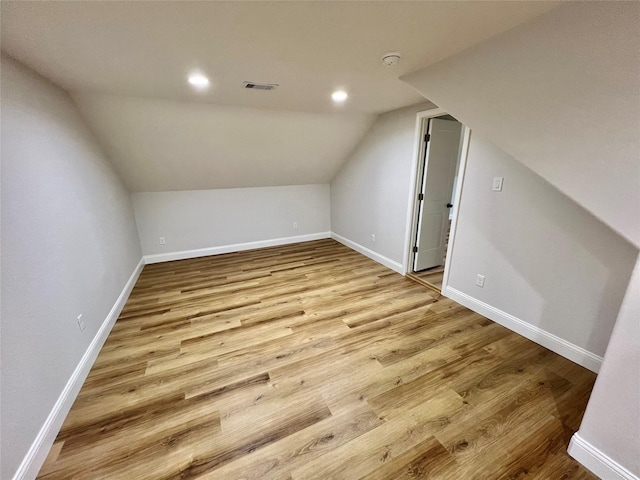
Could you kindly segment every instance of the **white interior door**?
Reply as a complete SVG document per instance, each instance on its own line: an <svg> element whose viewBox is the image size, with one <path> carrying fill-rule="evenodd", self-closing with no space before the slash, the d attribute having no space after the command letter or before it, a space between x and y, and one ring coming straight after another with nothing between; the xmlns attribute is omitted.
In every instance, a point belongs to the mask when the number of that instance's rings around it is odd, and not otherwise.
<svg viewBox="0 0 640 480"><path fill-rule="evenodd" d="M425 158L418 222L416 250L414 257L414 272L443 265L446 248L446 237L456 164L459 154L463 126L459 122L434 118L429 120L428 137Z"/></svg>

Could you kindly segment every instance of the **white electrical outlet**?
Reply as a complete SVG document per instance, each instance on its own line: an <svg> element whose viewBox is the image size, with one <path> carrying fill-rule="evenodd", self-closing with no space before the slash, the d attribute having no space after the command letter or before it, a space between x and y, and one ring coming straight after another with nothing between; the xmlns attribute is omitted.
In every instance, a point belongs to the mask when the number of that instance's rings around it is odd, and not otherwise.
<svg viewBox="0 0 640 480"><path fill-rule="evenodd" d="M494 177L493 179L492 190L498 192L502 191L504 178L502 177Z"/></svg>
<svg viewBox="0 0 640 480"><path fill-rule="evenodd" d="M78 326L81 332L84 331L84 330L86 326L83 320L82 319L82 314L80 314L79 316L78 314L77 320Z"/></svg>
<svg viewBox="0 0 640 480"><path fill-rule="evenodd" d="M476 280L476 285L479 287L483 288L484 286L485 280L485 276L478 274Z"/></svg>
<svg viewBox="0 0 640 480"><path fill-rule="evenodd" d="M298 228L298 224L297 222L293 222L293 229L297 229Z"/></svg>
<svg viewBox="0 0 640 480"><path fill-rule="evenodd" d="M371 234L371 240L374 244L376 241L376 236L375 234Z"/></svg>
<svg viewBox="0 0 640 480"><path fill-rule="evenodd" d="M159 244L161 245L165 245L166 241L165 243L165 237L159 237Z"/></svg>

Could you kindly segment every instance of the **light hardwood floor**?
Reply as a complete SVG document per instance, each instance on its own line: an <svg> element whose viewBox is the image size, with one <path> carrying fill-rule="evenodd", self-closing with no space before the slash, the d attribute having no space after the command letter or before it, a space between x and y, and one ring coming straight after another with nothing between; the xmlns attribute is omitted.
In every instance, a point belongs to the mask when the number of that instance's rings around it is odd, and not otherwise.
<svg viewBox="0 0 640 480"><path fill-rule="evenodd" d="M125 479L385 479L418 478L459 479L536 478L544 479L595 478L566 454L567 443L579 424L596 375L329 239L301 244L146 266L70 412L38 478Z"/></svg>
<svg viewBox="0 0 640 480"><path fill-rule="evenodd" d="M408 276L412 279L426 286L439 292L441 291L444 273L444 265L436 267L418 272L413 272Z"/></svg>

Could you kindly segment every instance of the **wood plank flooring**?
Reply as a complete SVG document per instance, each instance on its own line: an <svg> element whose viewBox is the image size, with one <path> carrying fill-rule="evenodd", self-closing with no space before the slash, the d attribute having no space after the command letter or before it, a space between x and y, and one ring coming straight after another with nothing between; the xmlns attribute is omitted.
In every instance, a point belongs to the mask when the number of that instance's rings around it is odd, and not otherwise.
<svg viewBox="0 0 640 480"><path fill-rule="evenodd" d="M430 478L447 479L595 478L565 453L571 434L577 430L596 375L329 239L320 241L146 266L74 404L38 477L44 479L386 479Z"/></svg>
<svg viewBox="0 0 640 480"><path fill-rule="evenodd" d="M439 293L441 292L442 288L444 273L444 265L442 266L436 267L418 272L412 272L406 275L408 278L429 288Z"/></svg>

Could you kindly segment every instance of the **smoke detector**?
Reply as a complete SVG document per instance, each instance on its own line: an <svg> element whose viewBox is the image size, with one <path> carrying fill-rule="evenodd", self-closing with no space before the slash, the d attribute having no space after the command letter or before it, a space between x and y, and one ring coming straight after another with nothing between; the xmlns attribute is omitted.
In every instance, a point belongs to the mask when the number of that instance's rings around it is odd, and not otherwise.
<svg viewBox="0 0 640 480"><path fill-rule="evenodd" d="M275 89L280 85L276 84L264 84L253 82L244 82L242 86L246 89L263 90L270 91Z"/></svg>
<svg viewBox="0 0 640 480"><path fill-rule="evenodd" d="M390 67L395 65L399 63L400 59L401 58L399 53L395 52L390 52L383 55L382 60L383 64L386 66Z"/></svg>

